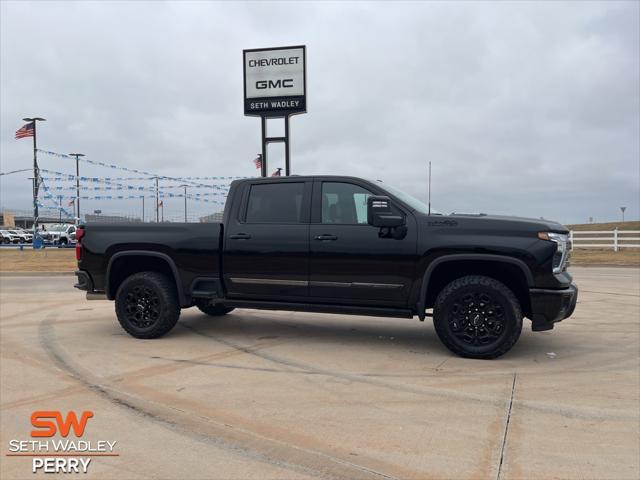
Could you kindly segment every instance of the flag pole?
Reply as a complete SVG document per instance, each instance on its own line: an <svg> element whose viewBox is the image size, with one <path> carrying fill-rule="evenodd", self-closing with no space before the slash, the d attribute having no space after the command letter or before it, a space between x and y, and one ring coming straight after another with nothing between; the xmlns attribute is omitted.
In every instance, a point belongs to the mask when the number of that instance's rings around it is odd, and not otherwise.
<svg viewBox="0 0 640 480"><path fill-rule="evenodd" d="M43 118L39 117L35 117L31 118L23 118L24 121L33 123L33 169L34 173L33 188L33 196L34 218L33 222L34 238L35 240L37 229L39 212L38 207L39 173L39 168L37 162L37 148L36 127L37 121L47 121Z"/></svg>
<svg viewBox="0 0 640 480"><path fill-rule="evenodd" d="M39 184L39 168L37 162L37 147L36 122L34 119L33 124L34 131L33 138L33 158L34 180L33 196L34 198L34 238L37 230L37 226L39 214L38 206Z"/></svg>

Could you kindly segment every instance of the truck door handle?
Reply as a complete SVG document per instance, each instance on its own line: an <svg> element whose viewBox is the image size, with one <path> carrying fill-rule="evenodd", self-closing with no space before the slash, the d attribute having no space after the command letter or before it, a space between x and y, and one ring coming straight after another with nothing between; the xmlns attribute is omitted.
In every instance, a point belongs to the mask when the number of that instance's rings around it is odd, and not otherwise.
<svg viewBox="0 0 640 480"><path fill-rule="evenodd" d="M246 240L251 239L251 235L244 233L239 233L230 236L230 239L242 240Z"/></svg>
<svg viewBox="0 0 640 480"><path fill-rule="evenodd" d="M339 238L335 235L329 234L324 234L313 237L315 240L324 241L334 241L338 239Z"/></svg>

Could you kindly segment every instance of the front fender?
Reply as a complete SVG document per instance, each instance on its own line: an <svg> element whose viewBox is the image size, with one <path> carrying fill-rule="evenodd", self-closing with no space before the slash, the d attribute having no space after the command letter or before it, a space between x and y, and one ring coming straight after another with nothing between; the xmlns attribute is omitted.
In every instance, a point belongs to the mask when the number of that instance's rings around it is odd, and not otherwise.
<svg viewBox="0 0 640 480"><path fill-rule="evenodd" d="M427 267L423 276L417 305L416 306L418 316L420 320L424 320L425 316L427 292L431 276L436 267L448 262L469 261L480 261L499 262L506 263L517 266L525 276L527 284L531 288L534 284L534 279L532 274L525 262L519 259L502 255L490 254L451 254L444 255L433 260Z"/></svg>

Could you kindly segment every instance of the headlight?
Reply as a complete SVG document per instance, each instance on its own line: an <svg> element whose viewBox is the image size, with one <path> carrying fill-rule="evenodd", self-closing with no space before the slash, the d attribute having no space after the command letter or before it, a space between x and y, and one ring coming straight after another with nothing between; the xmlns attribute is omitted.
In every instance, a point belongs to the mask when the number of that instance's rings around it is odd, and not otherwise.
<svg viewBox="0 0 640 480"><path fill-rule="evenodd" d="M559 274L565 269L568 258L570 254L570 250L571 246L568 237L569 235L550 232L540 232L537 236L541 239L555 242L557 245L556 251L553 257L552 265L554 274Z"/></svg>

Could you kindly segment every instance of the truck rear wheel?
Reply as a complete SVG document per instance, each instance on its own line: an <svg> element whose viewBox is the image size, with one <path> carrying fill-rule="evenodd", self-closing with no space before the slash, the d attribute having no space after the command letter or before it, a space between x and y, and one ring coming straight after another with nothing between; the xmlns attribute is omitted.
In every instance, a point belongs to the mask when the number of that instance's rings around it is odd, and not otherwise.
<svg viewBox="0 0 640 480"><path fill-rule="evenodd" d="M174 327L180 315L180 307L175 286L165 275L155 272L141 272L132 275L125 279L117 290L115 301L115 308L118 319L123 329L133 337L144 339L158 338L164 335Z"/></svg>
<svg viewBox="0 0 640 480"><path fill-rule="evenodd" d="M462 357L488 359L499 357L511 349L521 334L523 317L519 302L511 290L499 281L485 276L474 275L459 278L451 282L439 293L434 306L434 326L440 339L448 349Z"/></svg>
<svg viewBox="0 0 640 480"><path fill-rule="evenodd" d="M211 304L207 301L203 300L198 300L195 304L198 309L204 313L211 316L221 316L226 314L234 310L234 308L225 306L221 304Z"/></svg>

